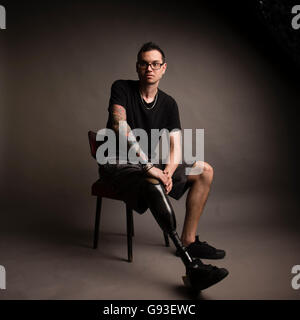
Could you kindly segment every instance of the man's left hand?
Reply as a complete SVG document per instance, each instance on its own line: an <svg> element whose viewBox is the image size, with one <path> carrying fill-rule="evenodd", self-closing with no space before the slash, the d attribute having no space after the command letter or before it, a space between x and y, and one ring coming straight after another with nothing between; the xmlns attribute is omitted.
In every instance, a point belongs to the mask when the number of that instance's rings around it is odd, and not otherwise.
<svg viewBox="0 0 300 320"><path fill-rule="evenodd" d="M163 170L163 173L167 175L169 177L169 181L170 181L168 185L165 186L166 194L167 194L172 190L173 184L172 180L172 176L169 170L168 169L164 169L166 170Z"/></svg>

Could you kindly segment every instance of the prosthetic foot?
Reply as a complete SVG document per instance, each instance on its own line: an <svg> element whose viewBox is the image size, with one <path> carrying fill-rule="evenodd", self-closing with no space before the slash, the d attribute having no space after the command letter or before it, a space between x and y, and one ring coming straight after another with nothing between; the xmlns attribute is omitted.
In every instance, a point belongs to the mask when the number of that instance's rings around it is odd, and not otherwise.
<svg viewBox="0 0 300 320"><path fill-rule="evenodd" d="M186 267L186 276L183 277L183 281L186 286L191 288L195 291L198 292L207 288L219 282L225 278L229 273L225 268L219 268L210 264L203 264L200 259L194 259L190 265Z"/></svg>
<svg viewBox="0 0 300 320"><path fill-rule="evenodd" d="M188 253L186 249L182 244L176 231L172 231L169 235L176 247L179 255L185 265L186 269L186 275L182 277L184 283L188 288L192 289L195 294L199 293L199 291L206 289L211 286L219 282L223 279L228 275L228 271L224 268L219 268L215 266L205 264L199 259L195 259L191 257Z"/></svg>
<svg viewBox="0 0 300 320"><path fill-rule="evenodd" d="M186 268L186 275L182 277L185 285L190 286L195 291L203 290L217 283L223 279L228 275L228 271L224 268L220 268L210 265L203 264L200 259L193 259L189 254L183 245L176 231L176 220L174 211L162 185L158 180L151 178L146 178L146 180L143 189L143 196L149 207L149 208L157 222L163 231L168 233L169 236L173 242L177 250L178 254L182 260Z"/></svg>

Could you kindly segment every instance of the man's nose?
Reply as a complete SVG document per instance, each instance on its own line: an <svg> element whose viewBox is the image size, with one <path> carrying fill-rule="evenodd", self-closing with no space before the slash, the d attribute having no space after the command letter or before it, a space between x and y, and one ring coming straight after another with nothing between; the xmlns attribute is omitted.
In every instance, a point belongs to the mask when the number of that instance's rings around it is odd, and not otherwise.
<svg viewBox="0 0 300 320"><path fill-rule="evenodd" d="M152 72L152 69L151 64L148 64L146 68L146 70L149 70L149 67Z"/></svg>

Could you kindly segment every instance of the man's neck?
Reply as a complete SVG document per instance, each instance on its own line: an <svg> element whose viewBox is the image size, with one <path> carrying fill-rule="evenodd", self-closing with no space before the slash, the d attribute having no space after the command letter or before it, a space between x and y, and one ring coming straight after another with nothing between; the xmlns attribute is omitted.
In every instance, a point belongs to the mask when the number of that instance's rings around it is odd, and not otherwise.
<svg viewBox="0 0 300 320"><path fill-rule="evenodd" d="M141 94L144 99L149 100L154 99L155 96L158 90L158 83L152 84L146 84L146 85L140 82L139 83L139 89Z"/></svg>

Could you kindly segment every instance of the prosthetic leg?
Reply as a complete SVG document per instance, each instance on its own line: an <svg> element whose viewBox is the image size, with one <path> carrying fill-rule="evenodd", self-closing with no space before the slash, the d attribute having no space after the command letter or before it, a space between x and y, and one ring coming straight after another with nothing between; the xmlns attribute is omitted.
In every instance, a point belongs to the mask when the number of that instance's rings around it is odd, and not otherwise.
<svg viewBox="0 0 300 320"><path fill-rule="evenodd" d="M151 212L159 225L164 232L168 233L169 236L178 250L180 258L181 258L186 268L186 274L183 278L185 285L191 286L193 290L198 291L205 289L220 281L228 275L228 271L224 268L218 268L214 266L203 264L200 259L195 259L190 256L181 241L176 231L176 220L174 211L162 185L157 179L150 178L146 178L142 191L143 197L147 203Z"/></svg>

